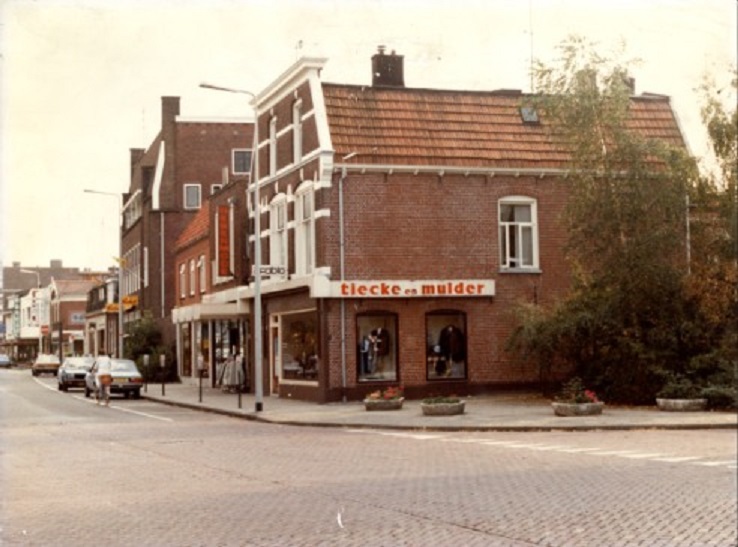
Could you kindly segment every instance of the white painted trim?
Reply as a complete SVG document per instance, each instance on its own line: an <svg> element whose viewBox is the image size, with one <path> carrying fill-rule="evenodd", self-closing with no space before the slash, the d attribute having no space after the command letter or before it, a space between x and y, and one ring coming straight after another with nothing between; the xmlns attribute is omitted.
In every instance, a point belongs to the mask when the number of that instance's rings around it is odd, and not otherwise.
<svg viewBox="0 0 738 547"><path fill-rule="evenodd" d="M160 143L157 159L154 181L152 191L152 210L160 210L160 196L163 174L165 159L165 143L162 139Z"/></svg>

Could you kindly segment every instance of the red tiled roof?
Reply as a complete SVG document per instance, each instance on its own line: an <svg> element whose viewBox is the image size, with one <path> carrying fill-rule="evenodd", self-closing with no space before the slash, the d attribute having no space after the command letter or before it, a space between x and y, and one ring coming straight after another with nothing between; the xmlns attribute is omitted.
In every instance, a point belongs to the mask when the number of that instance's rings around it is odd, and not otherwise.
<svg viewBox="0 0 738 547"><path fill-rule="evenodd" d="M200 209L193 218L187 225L177 239L175 246L176 251L183 248L209 235L209 201L205 200Z"/></svg>
<svg viewBox="0 0 738 547"><path fill-rule="evenodd" d="M377 163L395 165L434 165L454 167L499 168L556 168L565 166L567 155L563 147L553 141L543 119L541 124L524 124L520 112L520 106L530 106L530 96L515 91L499 92L482 92L370 87L324 83L323 89L333 145L338 157L357 151L360 163ZM633 97L630 125L644 136L664 139L674 144L685 146L667 96Z"/></svg>

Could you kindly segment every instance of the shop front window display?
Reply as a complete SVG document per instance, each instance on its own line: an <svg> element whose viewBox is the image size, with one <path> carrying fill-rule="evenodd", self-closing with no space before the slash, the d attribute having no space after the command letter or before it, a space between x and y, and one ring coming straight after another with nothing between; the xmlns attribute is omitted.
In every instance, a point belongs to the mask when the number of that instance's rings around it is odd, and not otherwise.
<svg viewBox="0 0 738 547"><path fill-rule="evenodd" d="M426 316L427 377L428 380L452 379L464 379L466 375L466 320L464 312L443 312L431 313Z"/></svg>
<svg viewBox="0 0 738 547"><path fill-rule="evenodd" d="M315 311L286 315L282 316L282 356L283 360L282 369L284 379L301 380L307 380L314 381L318 379L320 364L317 345L317 316Z"/></svg>
<svg viewBox="0 0 738 547"><path fill-rule="evenodd" d="M360 315L357 319L358 349L358 381L394 381L398 379L397 360L397 351L396 316L389 314Z"/></svg>

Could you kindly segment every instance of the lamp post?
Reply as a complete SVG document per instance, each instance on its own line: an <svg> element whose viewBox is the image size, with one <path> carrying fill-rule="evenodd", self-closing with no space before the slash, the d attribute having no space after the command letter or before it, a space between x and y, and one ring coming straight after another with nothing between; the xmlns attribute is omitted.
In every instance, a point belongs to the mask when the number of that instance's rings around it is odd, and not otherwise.
<svg viewBox="0 0 738 547"><path fill-rule="evenodd" d="M41 324L42 324L41 315L41 299L37 294L36 307L36 313L38 333L38 354L43 353L43 336ZM20 269L20 272L28 274L35 274L37 279L37 290L41 288L40 274L38 271L26 269ZM61 338L60 343L61 345Z"/></svg>
<svg viewBox="0 0 738 547"><path fill-rule="evenodd" d="M123 327L123 310L122 293L123 289L122 284L123 252L122 217L122 195L110 192L87 189L83 189L85 193L97 194L115 197L118 203L118 216L120 225L119 241L118 285L118 337L117 358L123 359L123 342L124 338Z"/></svg>
<svg viewBox="0 0 738 547"><path fill-rule="evenodd" d="M254 120L254 144L252 153L254 158L254 211L255 218L254 225L255 238L254 251L254 370L255 396L255 411L260 413L263 409L263 385L262 374L263 362L262 329L261 275L262 262L261 253L261 247L259 169L259 150L258 111L256 101L256 95L250 91L212 85L205 83L200 83L201 88L247 95L251 98Z"/></svg>

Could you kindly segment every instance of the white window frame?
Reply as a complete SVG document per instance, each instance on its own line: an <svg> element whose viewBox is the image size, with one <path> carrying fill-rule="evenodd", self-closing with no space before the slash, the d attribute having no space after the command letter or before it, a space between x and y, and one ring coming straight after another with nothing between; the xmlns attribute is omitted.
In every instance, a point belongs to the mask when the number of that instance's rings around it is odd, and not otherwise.
<svg viewBox="0 0 738 547"><path fill-rule="evenodd" d="M539 250L537 200L526 196L507 196L498 200L498 210L497 215L499 228L498 232L500 255L500 270L505 271L539 271ZM504 205L521 206L528 206L530 210L530 221L517 220L509 221L502 221L502 209ZM528 260L524 262L526 253L523 247L525 240L530 240L530 253ZM511 240L516 249L514 255L510 252Z"/></svg>
<svg viewBox="0 0 738 547"><path fill-rule="evenodd" d="M287 202L285 194L279 194L272 202L270 206L270 247L269 264L272 266L282 266L287 268L287 231L288 227L287 214Z"/></svg>
<svg viewBox="0 0 738 547"><path fill-rule="evenodd" d="M302 118L302 100L299 99L294 102L292 111L293 123L293 162L296 163L301 162L303 155L302 147L303 143Z"/></svg>
<svg viewBox="0 0 738 547"><path fill-rule="evenodd" d="M181 263L179 270L180 292L180 298L183 299L186 297L186 263Z"/></svg>
<svg viewBox="0 0 738 547"><path fill-rule="evenodd" d="M201 254L197 262L197 266L199 273L199 286L201 294L206 292L207 288L206 270L205 261L205 256Z"/></svg>
<svg viewBox="0 0 738 547"><path fill-rule="evenodd" d="M195 260L190 258L189 265L190 272L189 281L189 290L190 296L194 296L196 293L196 275Z"/></svg>
<svg viewBox="0 0 738 547"><path fill-rule="evenodd" d="M277 169L277 119L275 115L270 119L269 130L269 176L275 176Z"/></svg>
<svg viewBox="0 0 738 547"><path fill-rule="evenodd" d="M221 189L223 186L223 184L221 183L215 183L210 185L210 194L211 196Z"/></svg>
<svg viewBox="0 0 738 547"><path fill-rule="evenodd" d="M202 202L202 193L201 184L197 183L186 183L183 187L183 208L186 210L195 210L200 209ZM197 205L192 205L188 204L188 189L197 189Z"/></svg>
<svg viewBox="0 0 738 547"><path fill-rule="evenodd" d="M231 160L231 170L232 174L237 175L243 175L250 174L251 170L251 164L253 160L253 153L252 149L246 148L240 148L236 149L232 149ZM249 152L249 161L245 171L240 171L236 169L236 155L240 153L244 153Z"/></svg>
<svg viewBox="0 0 738 547"><path fill-rule="evenodd" d="M304 183L304 188L298 188L295 197L295 269L297 275L310 275L314 270L315 236L314 229L314 193L312 187L308 183Z"/></svg>

